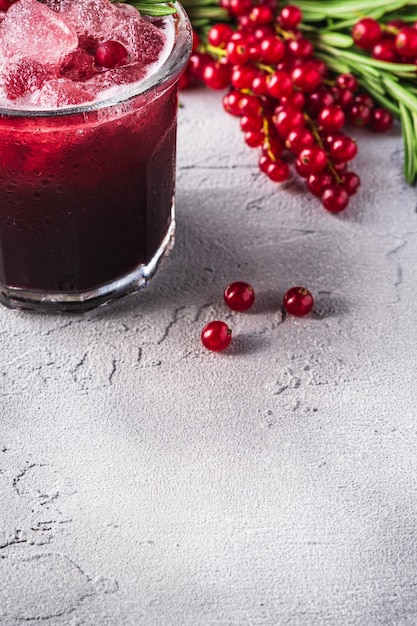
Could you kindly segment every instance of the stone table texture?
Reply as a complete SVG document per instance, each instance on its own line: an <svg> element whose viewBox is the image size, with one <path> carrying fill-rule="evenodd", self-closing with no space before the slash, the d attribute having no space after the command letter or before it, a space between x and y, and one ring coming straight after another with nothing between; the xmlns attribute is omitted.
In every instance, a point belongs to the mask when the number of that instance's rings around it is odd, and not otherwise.
<svg viewBox="0 0 417 626"><path fill-rule="evenodd" d="M179 118L176 246L147 290L86 315L44 315L0 309L1 353L0 506L0 625L13 626L25 623L49 626L218 626L417 625L417 369L416 364L417 318L416 291L417 237L416 193L402 178L403 151L399 127L382 136L357 132L360 150L354 166L362 178L362 189L342 215L330 215L296 180L280 187L258 172L256 152L244 146L237 120L222 112L221 94L199 90L182 94ZM313 313L301 319L282 316L281 301L286 288L299 284L309 287L317 299ZM227 321L235 333L231 348L219 355L202 348L199 337L204 323L217 318ZM227 311L221 296L227 283L241 279L252 283L258 300L248 314Z"/></svg>

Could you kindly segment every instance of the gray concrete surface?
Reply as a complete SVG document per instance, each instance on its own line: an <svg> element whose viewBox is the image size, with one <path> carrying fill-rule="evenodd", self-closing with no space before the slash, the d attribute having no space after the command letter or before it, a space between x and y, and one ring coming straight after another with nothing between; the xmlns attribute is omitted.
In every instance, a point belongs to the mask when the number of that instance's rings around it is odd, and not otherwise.
<svg viewBox="0 0 417 626"><path fill-rule="evenodd" d="M1 351L0 486L0 625L39 624L43 626L214 626L417 625L417 461L416 356L417 322L416 291L417 236L416 193L402 179L402 144L398 128L383 136L359 134L360 152L355 164L364 184L348 210L340 216L330 215L294 182L280 189L258 172L255 153L244 146L236 121L222 112L219 94L197 91L182 95L178 147L178 222L176 246L147 291L85 316L53 316L0 310ZM212 354L200 347L199 335L204 323L214 318L226 319L234 330L234 343L228 353ZM316 296L315 312L304 319L282 318L280 303L285 289L296 284L306 285ZM223 287L236 278L252 282L258 297L252 312L244 314L228 312L222 301Z"/></svg>

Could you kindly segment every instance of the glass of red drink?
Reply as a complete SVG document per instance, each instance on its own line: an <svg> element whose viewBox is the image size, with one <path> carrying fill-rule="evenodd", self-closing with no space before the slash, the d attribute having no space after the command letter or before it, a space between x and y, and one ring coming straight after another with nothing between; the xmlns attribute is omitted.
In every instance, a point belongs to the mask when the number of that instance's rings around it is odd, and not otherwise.
<svg viewBox="0 0 417 626"><path fill-rule="evenodd" d="M191 27L183 10L179 5L177 14L169 19L174 21L174 43L167 60L142 83L123 85L117 95L104 100L53 110L0 109L0 301L8 307L55 311L84 311L138 290L146 285L164 254L172 246L175 224L174 209L176 136L178 97L178 80L187 62L191 47Z"/></svg>

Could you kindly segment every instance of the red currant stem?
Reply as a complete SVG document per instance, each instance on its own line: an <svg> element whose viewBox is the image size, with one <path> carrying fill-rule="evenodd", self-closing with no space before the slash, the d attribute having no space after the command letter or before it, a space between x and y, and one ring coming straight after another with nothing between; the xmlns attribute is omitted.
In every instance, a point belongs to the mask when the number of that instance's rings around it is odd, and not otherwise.
<svg viewBox="0 0 417 626"><path fill-rule="evenodd" d="M307 113L304 113L304 116L319 147L323 149L328 154L324 147L322 139L318 131L317 125L315 123ZM329 157L328 159L327 166L329 170L335 179L336 183L340 184L342 181L342 179L333 165Z"/></svg>
<svg viewBox="0 0 417 626"><path fill-rule="evenodd" d="M262 111L263 119L263 129L265 137L264 145L265 143L266 145L266 150L268 157L272 160L270 161L276 162L276 158L272 150L271 151L270 130L270 125L266 116L265 116Z"/></svg>
<svg viewBox="0 0 417 626"><path fill-rule="evenodd" d="M275 70L270 66L259 62L256 62L255 65L257 68L271 74L274 73Z"/></svg>
<svg viewBox="0 0 417 626"><path fill-rule="evenodd" d="M291 40L295 40L296 38L296 34L292 32L286 31L283 29L277 24L275 27L275 31L277 35L281 37L286 41Z"/></svg>
<svg viewBox="0 0 417 626"><path fill-rule="evenodd" d="M211 45L210 43L206 43L205 45L200 46L200 51L209 53L209 54L218 58L222 58L222 57L226 56L226 49L222 47L216 46Z"/></svg>

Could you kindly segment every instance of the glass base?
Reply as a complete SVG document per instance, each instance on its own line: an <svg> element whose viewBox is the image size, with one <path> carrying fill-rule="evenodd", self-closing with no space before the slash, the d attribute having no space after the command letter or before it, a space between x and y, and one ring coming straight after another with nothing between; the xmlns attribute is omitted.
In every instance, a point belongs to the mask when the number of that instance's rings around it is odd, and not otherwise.
<svg viewBox="0 0 417 626"><path fill-rule="evenodd" d="M125 275L111 282L91 290L80 292L48 292L36 291L0 285L0 303L12 309L20 309L50 312L66 312L81 313L106 304L126 295L133 294L146 287L150 279L154 274L164 256L169 253L174 244L175 220L173 220L164 239L152 259L145 265L141 265Z"/></svg>

